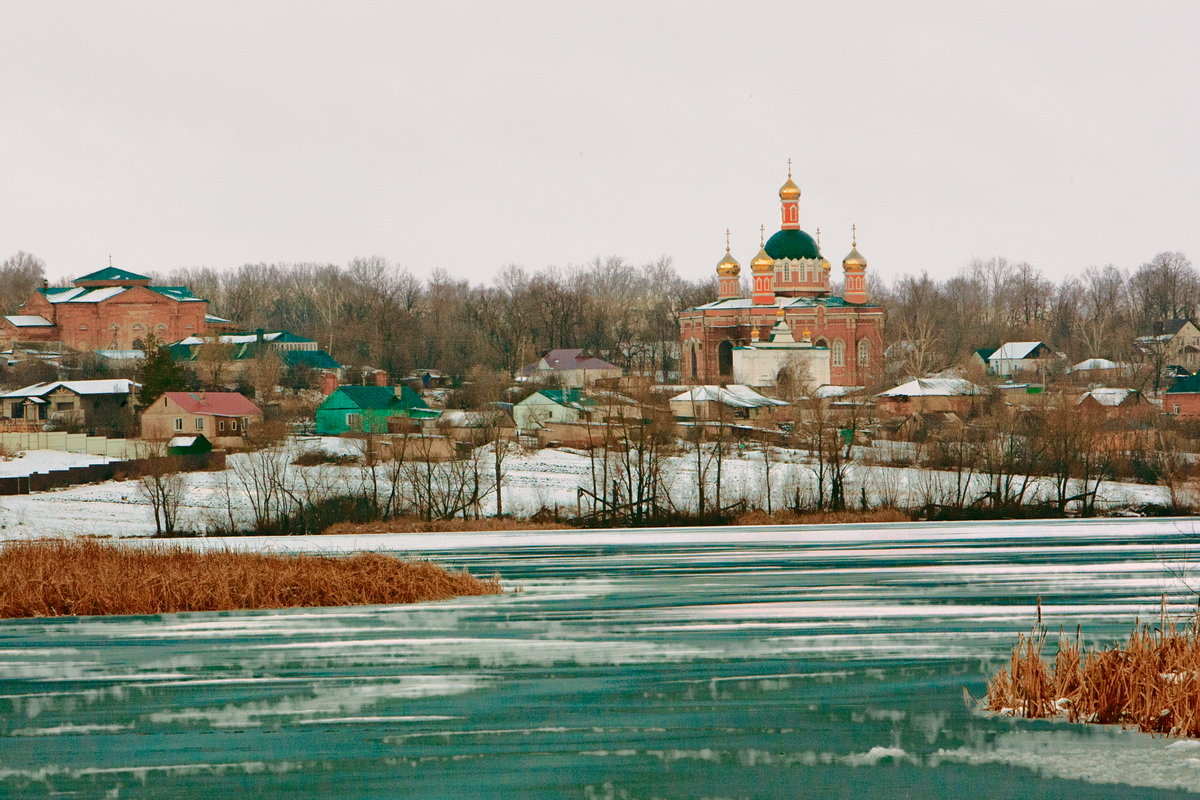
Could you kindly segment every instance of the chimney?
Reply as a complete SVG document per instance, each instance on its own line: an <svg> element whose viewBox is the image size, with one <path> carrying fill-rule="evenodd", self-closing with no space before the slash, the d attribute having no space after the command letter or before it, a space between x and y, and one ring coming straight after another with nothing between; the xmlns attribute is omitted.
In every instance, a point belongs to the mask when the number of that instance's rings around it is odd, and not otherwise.
<svg viewBox="0 0 1200 800"><path fill-rule="evenodd" d="M321 393L327 396L332 394L337 390L339 383L337 376L333 372L325 371L320 375L319 382L319 389Z"/></svg>
<svg viewBox="0 0 1200 800"><path fill-rule="evenodd" d="M256 337L256 341L260 344L264 342L264 336L265 332L263 328L258 328L255 333Z"/></svg>
<svg viewBox="0 0 1200 800"><path fill-rule="evenodd" d="M372 375L373 381L373 385L382 387L388 385L388 373L383 370L375 370Z"/></svg>

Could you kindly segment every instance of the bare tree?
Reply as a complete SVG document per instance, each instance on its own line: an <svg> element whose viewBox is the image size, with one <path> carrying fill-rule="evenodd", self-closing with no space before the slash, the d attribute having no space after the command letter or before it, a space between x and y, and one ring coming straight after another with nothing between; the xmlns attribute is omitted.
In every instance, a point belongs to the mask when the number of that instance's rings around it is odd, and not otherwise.
<svg viewBox="0 0 1200 800"><path fill-rule="evenodd" d="M167 443L163 441L148 442L148 456L142 459L137 481L139 491L151 505L156 528L156 536L169 536L175 533L179 510L185 498L188 488L188 476L180 470L179 458L169 455Z"/></svg>

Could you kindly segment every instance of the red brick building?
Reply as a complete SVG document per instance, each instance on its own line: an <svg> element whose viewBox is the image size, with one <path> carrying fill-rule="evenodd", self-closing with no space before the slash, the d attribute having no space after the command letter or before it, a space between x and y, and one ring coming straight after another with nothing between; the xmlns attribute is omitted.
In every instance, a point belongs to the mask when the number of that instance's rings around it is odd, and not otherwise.
<svg viewBox="0 0 1200 800"><path fill-rule="evenodd" d="M72 287L46 287L36 290L15 315L0 317L0 344L7 349L17 343L42 343L81 351L142 349L145 338L152 332L164 343L222 328L228 321L207 315L207 301L193 295L187 287L152 286L150 278L110 266L75 280Z"/></svg>
<svg viewBox="0 0 1200 800"><path fill-rule="evenodd" d="M681 379L687 383L714 384L733 382L733 348L748 344L756 328L760 335L772 329L780 309L796 340L810 338L816 347L829 347L831 382L836 385L870 385L882 371L884 308L869 303L865 261L853 240L851 252L843 259L844 291L841 297L833 295L830 286L830 263L821 255L818 243L799 227L799 189L789 176L779 193L782 206L782 228L767 240L751 263L752 276L751 297L742 297L741 268L727 246L725 256L717 265L718 300L681 312Z"/></svg>

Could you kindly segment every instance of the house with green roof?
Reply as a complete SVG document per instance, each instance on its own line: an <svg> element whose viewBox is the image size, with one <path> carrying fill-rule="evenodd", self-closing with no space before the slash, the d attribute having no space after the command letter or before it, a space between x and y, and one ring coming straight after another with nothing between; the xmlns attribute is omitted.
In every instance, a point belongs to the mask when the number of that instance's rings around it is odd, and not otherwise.
<svg viewBox="0 0 1200 800"><path fill-rule="evenodd" d="M154 285L151 277L110 266L76 278L70 286L44 286L35 290L15 314L0 317L0 350L26 343L52 344L60 348L78 351L114 350L140 350L151 335L164 342L175 341L190 336L203 335L228 322L207 314L207 301L193 294L188 287Z"/></svg>
<svg viewBox="0 0 1200 800"><path fill-rule="evenodd" d="M280 358L286 367L310 369L315 372L331 372L340 379L345 368L325 351L319 349L317 341L285 331L260 331L250 333L233 333L207 337L191 336L168 346L174 360L200 366L208 359L216 358L227 362L227 369L221 369L223 381L234 382L256 358L270 351Z"/></svg>
<svg viewBox="0 0 1200 800"><path fill-rule="evenodd" d="M438 418L440 412L427 408L419 395L408 386L338 386L315 411L315 431L317 435L340 435L346 433L388 433L388 420L399 417L417 420Z"/></svg>

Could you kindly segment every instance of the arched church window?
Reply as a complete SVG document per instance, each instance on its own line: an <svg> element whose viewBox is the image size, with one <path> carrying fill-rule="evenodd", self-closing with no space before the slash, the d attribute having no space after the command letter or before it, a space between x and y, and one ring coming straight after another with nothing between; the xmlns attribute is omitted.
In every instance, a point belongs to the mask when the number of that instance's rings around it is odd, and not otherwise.
<svg viewBox="0 0 1200 800"><path fill-rule="evenodd" d="M791 269L790 264L786 263L783 266L783 282L790 282L791 278Z"/></svg>
<svg viewBox="0 0 1200 800"><path fill-rule="evenodd" d="M733 372L732 342L725 340L718 345L718 371L721 376L731 376Z"/></svg>
<svg viewBox="0 0 1200 800"><path fill-rule="evenodd" d="M160 323L155 326L156 331L164 331L167 329L167 325L164 323Z"/></svg>
<svg viewBox="0 0 1200 800"><path fill-rule="evenodd" d="M132 343L132 349L137 350L144 350L144 344L143 340L139 338L135 338Z"/></svg>
<svg viewBox="0 0 1200 800"><path fill-rule="evenodd" d="M698 348L694 347L691 350L691 375L693 380L698 379Z"/></svg>
<svg viewBox="0 0 1200 800"><path fill-rule="evenodd" d="M139 331L144 329L144 325L141 323L135 323L131 326L133 330L137 330Z"/></svg>
<svg viewBox="0 0 1200 800"><path fill-rule="evenodd" d="M832 344L831 349L831 357L832 365L838 367L844 366L845 356L845 347L844 342L840 339L835 339Z"/></svg>
<svg viewBox="0 0 1200 800"><path fill-rule="evenodd" d="M819 338L814 341L814 347L821 348L828 348L829 346L827 342L824 338Z"/></svg>
<svg viewBox="0 0 1200 800"><path fill-rule="evenodd" d="M860 367L864 367L869 366L870 362L871 348L871 342L867 339L862 339L858 341L857 350L857 362Z"/></svg>
<svg viewBox="0 0 1200 800"><path fill-rule="evenodd" d="M88 330L88 325L85 323L83 323L79 325L79 330L84 331Z"/></svg>

